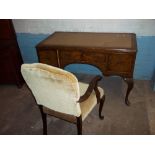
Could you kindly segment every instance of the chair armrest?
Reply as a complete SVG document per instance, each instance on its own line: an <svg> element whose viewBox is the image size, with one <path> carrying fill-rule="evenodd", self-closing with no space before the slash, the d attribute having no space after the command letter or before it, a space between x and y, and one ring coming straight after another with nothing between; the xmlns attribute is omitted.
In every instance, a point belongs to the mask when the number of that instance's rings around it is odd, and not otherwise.
<svg viewBox="0 0 155 155"><path fill-rule="evenodd" d="M102 78L102 76L98 75L94 77L89 84L89 85L84 95L82 95L78 101L78 102L82 102L86 100L87 98L88 100L88 98L91 94L94 89L97 97L97 102L98 100L99 95L100 97L100 93L97 87L98 81L100 81Z"/></svg>

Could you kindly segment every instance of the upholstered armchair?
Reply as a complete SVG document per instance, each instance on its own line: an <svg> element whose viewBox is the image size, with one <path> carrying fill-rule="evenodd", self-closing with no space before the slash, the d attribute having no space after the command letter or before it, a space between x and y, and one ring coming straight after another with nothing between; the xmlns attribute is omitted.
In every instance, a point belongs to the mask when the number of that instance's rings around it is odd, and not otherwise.
<svg viewBox="0 0 155 155"><path fill-rule="evenodd" d="M85 83L78 82L76 76L69 72L56 67L55 67L40 63L35 63L33 64L23 64L21 67L21 72L25 81L32 92L40 110L43 122L43 134L47 134L47 125L46 114L51 115L56 117L76 124L77 128L78 134L82 134L82 123L98 102L99 104L99 116L101 120L105 117L101 115L105 97L103 89L97 86L98 81L101 80L102 77L98 75L91 81L89 85Z"/></svg>

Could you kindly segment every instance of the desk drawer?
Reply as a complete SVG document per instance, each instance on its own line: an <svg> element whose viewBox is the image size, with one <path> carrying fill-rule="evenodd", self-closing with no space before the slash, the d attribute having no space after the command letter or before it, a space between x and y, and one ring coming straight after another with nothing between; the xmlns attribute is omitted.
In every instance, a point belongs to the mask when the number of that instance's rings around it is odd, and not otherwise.
<svg viewBox="0 0 155 155"><path fill-rule="evenodd" d="M89 52L85 51L60 51L60 63L62 67L63 67L69 64L74 63L78 63L89 64L93 65L97 67L100 66L102 69L105 68L106 60L106 54L100 52L92 51L87 51Z"/></svg>
<svg viewBox="0 0 155 155"><path fill-rule="evenodd" d="M106 62L106 57L107 57L105 53L98 52L94 51L90 52L83 52L82 55L81 61L85 63L90 63L101 64L105 64Z"/></svg>
<svg viewBox="0 0 155 155"><path fill-rule="evenodd" d="M54 66L58 66L57 54L56 51L52 50L49 50L45 51L38 51L39 62Z"/></svg>
<svg viewBox="0 0 155 155"><path fill-rule="evenodd" d="M114 54L114 53L108 56L107 71L107 72L112 73L116 73L116 74L118 73L123 75L132 74L133 70L133 67L135 58L135 54L124 53L120 53Z"/></svg>
<svg viewBox="0 0 155 155"><path fill-rule="evenodd" d="M82 52L80 51L73 51L67 50L65 51L64 49L63 51L59 51L60 62L61 66L63 66L64 68L64 66L69 64L72 63L79 63L81 59L82 55Z"/></svg>

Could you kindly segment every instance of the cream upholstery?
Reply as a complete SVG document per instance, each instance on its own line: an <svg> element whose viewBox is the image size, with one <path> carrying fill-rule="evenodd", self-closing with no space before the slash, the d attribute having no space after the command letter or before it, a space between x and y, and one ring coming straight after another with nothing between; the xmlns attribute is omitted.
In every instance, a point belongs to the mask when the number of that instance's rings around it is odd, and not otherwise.
<svg viewBox="0 0 155 155"><path fill-rule="evenodd" d="M80 105L82 113L82 119L83 121L92 110L97 103L96 94L95 96L95 91L93 91L89 98L83 102L80 103ZM89 85L85 83L79 82L80 92L81 97L86 91ZM104 94L104 92L102 88L98 87L100 92L100 93L101 98Z"/></svg>
<svg viewBox="0 0 155 155"><path fill-rule="evenodd" d="M35 63L33 64L23 64L21 68L21 71L24 78L27 84L31 90L37 102L37 104L42 105L52 110L67 114L73 115L77 117L79 117L82 113L82 120L84 120L89 113L97 103L97 98L96 100L95 92L93 92L87 100L80 104L76 101L78 101L81 95L83 95L88 87L88 84L83 84L85 83L78 82L77 78L71 73L56 67L51 66L44 64L39 63ZM104 94L103 89L99 88L101 96L102 95Z"/></svg>

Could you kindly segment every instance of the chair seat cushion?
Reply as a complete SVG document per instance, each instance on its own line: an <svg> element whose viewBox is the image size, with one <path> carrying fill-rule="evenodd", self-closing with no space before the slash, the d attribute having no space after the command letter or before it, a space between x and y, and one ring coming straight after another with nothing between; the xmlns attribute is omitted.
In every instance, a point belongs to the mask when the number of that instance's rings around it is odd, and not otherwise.
<svg viewBox="0 0 155 155"><path fill-rule="evenodd" d="M92 110L97 103L97 100L96 95L94 90L86 101L85 99L85 101L80 103L81 110L82 116L82 120L84 120ZM80 92L80 96L84 95L84 94L86 91L89 85L89 84L84 83L80 82L79 81ZM98 87L100 93L100 97L102 97L104 94L104 90L100 87Z"/></svg>

